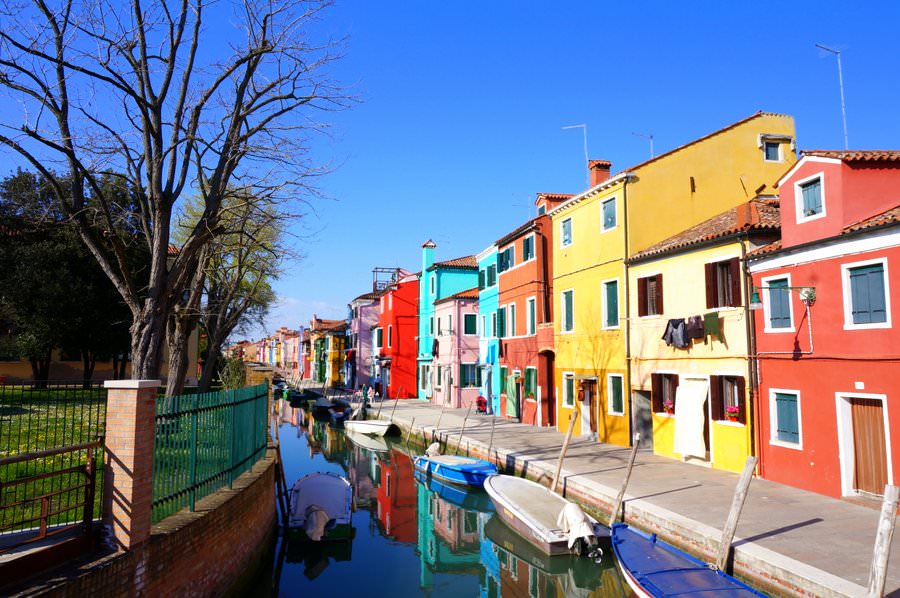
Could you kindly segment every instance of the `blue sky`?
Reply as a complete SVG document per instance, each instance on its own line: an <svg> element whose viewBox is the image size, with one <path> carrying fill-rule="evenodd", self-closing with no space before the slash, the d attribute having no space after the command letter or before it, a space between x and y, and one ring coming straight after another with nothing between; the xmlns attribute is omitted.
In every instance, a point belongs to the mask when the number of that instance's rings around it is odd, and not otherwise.
<svg viewBox="0 0 900 598"><path fill-rule="evenodd" d="M899 148L900 54L895 28L900 19L900 3L873 3L864 8L836 2L796 3L692 3L379 2L339 0L321 25L325 32L350 35L345 58L332 71L342 82L353 84L362 102L349 111L333 116L334 139L318 146L318 156L342 163L321 185L331 199L318 201L304 224L304 261L290 265L276 287L281 300L269 319L270 329L308 323L310 316L344 317L348 300L369 290L373 266L419 268L421 243L432 237L440 260L476 253L532 216L536 191L580 193L586 187L582 130L561 130L564 125L586 123L590 157L612 160L614 173L649 158L648 141L632 133L652 134L657 155L761 110L794 115L799 149L843 147L837 60L814 46L817 42L842 51L850 148Z"/></svg>

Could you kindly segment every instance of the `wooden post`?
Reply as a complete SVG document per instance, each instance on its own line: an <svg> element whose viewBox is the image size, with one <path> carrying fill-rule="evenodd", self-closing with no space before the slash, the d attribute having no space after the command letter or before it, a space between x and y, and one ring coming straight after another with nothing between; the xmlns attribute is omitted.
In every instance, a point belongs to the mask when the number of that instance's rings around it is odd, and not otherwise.
<svg viewBox="0 0 900 598"><path fill-rule="evenodd" d="M610 515L609 528L617 521L624 499L625 492L629 482L640 441L640 433L634 435L633 445L626 470L626 474Z"/></svg>
<svg viewBox="0 0 900 598"><path fill-rule="evenodd" d="M747 494L750 482L757 463L757 456L748 456L744 469L739 479L735 492L727 521L720 542L716 562L716 569L725 572L732 543L738 522Z"/></svg>
<svg viewBox="0 0 900 598"><path fill-rule="evenodd" d="M470 414L472 405L471 402L465 415L458 441L456 450L456 454L458 455L461 444L466 426L467 420Z"/></svg>
<svg viewBox="0 0 900 598"><path fill-rule="evenodd" d="M413 417L410 426L407 436L405 446L406 444L407 450L409 450L409 444L410 438L413 432L415 420L415 417Z"/></svg>
<svg viewBox="0 0 900 598"><path fill-rule="evenodd" d="M491 461L491 454L493 443L494 433L497 416L492 416L491 430L489 444L487 452L488 461Z"/></svg>
<svg viewBox="0 0 900 598"><path fill-rule="evenodd" d="M439 429L442 418L446 405L444 404L442 407L440 412L438 421L432 433L432 442L434 441L435 437L435 435Z"/></svg>
<svg viewBox="0 0 900 598"><path fill-rule="evenodd" d="M394 405L391 412L390 421L393 423L394 414L397 406L399 402L399 398L394 400Z"/></svg>
<svg viewBox="0 0 900 598"><path fill-rule="evenodd" d="M900 487L892 485L886 485L877 531L871 567L869 576L867 598L875 598L883 596L891 544L895 523L895 518L900 498Z"/></svg>
<svg viewBox="0 0 900 598"><path fill-rule="evenodd" d="M570 418L570 422L567 434L559 456L556 470L550 490L552 492L556 492L564 458L573 433L575 423L579 415L579 411L575 410Z"/></svg>

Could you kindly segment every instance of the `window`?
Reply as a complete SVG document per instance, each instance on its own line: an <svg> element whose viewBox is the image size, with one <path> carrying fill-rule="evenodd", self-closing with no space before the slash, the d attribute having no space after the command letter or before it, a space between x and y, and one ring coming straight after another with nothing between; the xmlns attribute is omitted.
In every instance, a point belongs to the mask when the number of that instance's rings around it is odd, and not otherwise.
<svg viewBox="0 0 900 598"><path fill-rule="evenodd" d="M728 376L712 375L710 379L710 397L711 415L714 420L725 420L730 414L734 414L737 421L741 423L746 423L745 397L745 378L738 376Z"/></svg>
<svg viewBox="0 0 900 598"><path fill-rule="evenodd" d="M618 298L618 280L611 280L603 283L603 328L619 328Z"/></svg>
<svg viewBox="0 0 900 598"><path fill-rule="evenodd" d="M427 390L429 376L430 372L430 365L420 365L419 370L419 389L423 391Z"/></svg>
<svg viewBox="0 0 900 598"><path fill-rule="evenodd" d="M561 317L561 328L562 332L570 332L574 330L573 315L573 290L568 290L561 293L562 297L561 308L562 312Z"/></svg>
<svg viewBox="0 0 900 598"><path fill-rule="evenodd" d="M487 269L486 286L491 287L496 285L497 275L497 264L491 264Z"/></svg>
<svg viewBox="0 0 900 598"><path fill-rule="evenodd" d="M506 308L508 309L507 336L512 337L516 336L516 308L515 304L511 304Z"/></svg>
<svg viewBox="0 0 900 598"><path fill-rule="evenodd" d="M393 303L392 298L393 300L393 295L392 293L388 295L388 307L389 309L393 309Z"/></svg>
<svg viewBox="0 0 900 598"><path fill-rule="evenodd" d="M674 412L677 388L679 384L679 379L677 374L655 373L651 375L652 392L651 397L652 411L657 413L664 412Z"/></svg>
<svg viewBox="0 0 900 598"><path fill-rule="evenodd" d="M449 334L453 334L452 318L452 314L448 316L448 326L447 333Z"/></svg>
<svg viewBox="0 0 900 598"><path fill-rule="evenodd" d="M497 313L494 311L491 315L491 337L496 338L498 333Z"/></svg>
<svg viewBox="0 0 900 598"><path fill-rule="evenodd" d="M440 317L437 317L437 336L442 336L443 332L443 330L442 321Z"/></svg>
<svg viewBox="0 0 900 598"><path fill-rule="evenodd" d="M515 249L513 245L510 246L498 253L498 271L501 273L512 268L515 264Z"/></svg>
<svg viewBox="0 0 900 598"><path fill-rule="evenodd" d="M388 347L392 347L392 339L393 335L392 332L393 328L391 324L388 327L388 338L387 345Z"/></svg>
<svg viewBox="0 0 900 598"><path fill-rule="evenodd" d="M561 222L561 247L566 247L572 244L572 222L571 218L567 218Z"/></svg>
<svg viewBox="0 0 900 598"><path fill-rule="evenodd" d="M706 308L739 306L741 302L741 278L740 263L738 258L733 258L729 260L705 264L706 298Z"/></svg>
<svg viewBox="0 0 900 598"><path fill-rule="evenodd" d="M470 364L460 364L460 370L459 385L463 388L481 387L481 370L477 366L477 364L472 363Z"/></svg>
<svg viewBox="0 0 900 598"><path fill-rule="evenodd" d="M771 429L771 443L795 447L799 447L801 439L799 394L793 391L770 390Z"/></svg>
<svg viewBox="0 0 900 598"><path fill-rule="evenodd" d="M782 162L781 151L781 144L774 141L764 141L763 148L765 159L765 161Z"/></svg>
<svg viewBox="0 0 900 598"><path fill-rule="evenodd" d="M442 386L442 369L443 369L440 365L436 365L436 380L435 384L438 389Z"/></svg>
<svg viewBox="0 0 900 598"><path fill-rule="evenodd" d="M536 298L528 298L526 302L526 334L531 336L536 334Z"/></svg>
<svg viewBox="0 0 900 598"><path fill-rule="evenodd" d="M525 388L524 390L526 398L535 398L537 393L537 369L533 367L525 367Z"/></svg>
<svg viewBox="0 0 900 598"><path fill-rule="evenodd" d="M485 315L481 315L481 335L486 337L488 336L487 323L487 316Z"/></svg>
<svg viewBox="0 0 900 598"><path fill-rule="evenodd" d="M505 307L502 307L497 310L496 314L497 318L497 338L504 338L506 335L506 311Z"/></svg>
<svg viewBox="0 0 900 598"><path fill-rule="evenodd" d="M430 292L433 296L434 295L436 291L436 275L432 274L430 278Z"/></svg>
<svg viewBox="0 0 900 598"><path fill-rule="evenodd" d="M538 215L542 215L546 213L546 206L542 205L538 207Z"/></svg>
<svg viewBox="0 0 900 598"><path fill-rule="evenodd" d="M524 238L523 241L523 262L529 260L534 259L535 255L535 250L534 246L535 240L534 234Z"/></svg>
<svg viewBox="0 0 900 598"><path fill-rule="evenodd" d="M430 335L434 335L434 317L430 315L429 320L429 333Z"/></svg>
<svg viewBox="0 0 900 598"><path fill-rule="evenodd" d="M477 335L477 314L463 314L464 322L464 334L469 336L473 336Z"/></svg>
<svg viewBox="0 0 900 598"><path fill-rule="evenodd" d="M766 330L793 330L790 291L788 288L790 281L786 278L775 279L765 280L764 284L767 300L764 305L766 309Z"/></svg>
<svg viewBox="0 0 900 598"><path fill-rule="evenodd" d="M662 274L655 275L638 279L638 315L642 317L645 316L658 315L663 313L663 297Z"/></svg>
<svg viewBox="0 0 900 598"><path fill-rule="evenodd" d="M377 328L379 329L376 329L376 348L381 348L383 343L383 331L381 328Z"/></svg>
<svg viewBox="0 0 900 598"><path fill-rule="evenodd" d="M484 269L480 269L478 273L478 289L482 291L485 287L486 279L486 272Z"/></svg>
<svg viewBox="0 0 900 598"><path fill-rule="evenodd" d="M795 194L795 200L797 208L797 222L800 223L807 220L824 216L825 214L823 183L822 175L820 174L796 183L794 188Z"/></svg>
<svg viewBox="0 0 900 598"><path fill-rule="evenodd" d="M855 264L847 264L842 266L844 294L845 316L845 328L881 328L890 326L889 298L888 289L886 285L886 260L881 260L873 263Z"/></svg>
<svg viewBox="0 0 900 598"><path fill-rule="evenodd" d="M508 388L506 388L508 373L508 368L505 366L501 366L500 371L500 394L506 393Z"/></svg>
<svg viewBox="0 0 900 598"><path fill-rule="evenodd" d="M623 376L619 374L611 374L607 376L608 398L608 410L610 414L617 415L624 415L624 401Z"/></svg>
<svg viewBox="0 0 900 598"><path fill-rule="evenodd" d="M575 381L574 374L566 373L563 376L563 406L570 407L574 406L575 390Z"/></svg>
<svg viewBox="0 0 900 598"><path fill-rule="evenodd" d="M601 203L602 209L602 223L601 230L604 231L610 230L616 227L617 222L616 205L616 198L611 198Z"/></svg>

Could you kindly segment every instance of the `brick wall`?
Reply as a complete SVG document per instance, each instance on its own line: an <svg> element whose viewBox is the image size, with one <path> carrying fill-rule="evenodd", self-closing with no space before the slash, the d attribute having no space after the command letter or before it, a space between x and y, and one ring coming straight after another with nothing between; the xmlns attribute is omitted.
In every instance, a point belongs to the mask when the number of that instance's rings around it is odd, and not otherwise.
<svg viewBox="0 0 900 598"><path fill-rule="evenodd" d="M115 553L82 566L64 578L29 587L28 596L194 596L223 595L257 560L257 556L271 536L276 520L274 451L269 450L264 458L235 482L233 489L224 489L198 502L195 512L180 512L153 526L149 541L129 551Z"/></svg>

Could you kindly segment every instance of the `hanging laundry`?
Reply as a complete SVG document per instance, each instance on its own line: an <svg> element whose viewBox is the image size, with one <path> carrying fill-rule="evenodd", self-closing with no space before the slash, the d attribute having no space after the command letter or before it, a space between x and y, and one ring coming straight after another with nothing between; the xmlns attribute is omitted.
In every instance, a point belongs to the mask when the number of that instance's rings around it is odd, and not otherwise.
<svg viewBox="0 0 900 598"><path fill-rule="evenodd" d="M678 318L676 319L670 319L667 324L666 329L662 338L668 346L673 346L677 348L687 348L689 345L686 334L686 327L684 318Z"/></svg>
<svg viewBox="0 0 900 598"><path fill-rule="evenodd" d="M433 357L438 357L439 353L439 343L438 339L434 339L433 341L432 354Z"/></svg>
<svg viewBox="0 0 900 598"><path fill-rule="evenodd" d="M716 312L711 312L704 315L704 326L705 334L720 337L720 327L719 314Z"/></svg>
<svg viewBox="0 0 900 598"><path fill-rule="evenodd" d="M702 316L696 315L688 318L686 323L687 337L689 339L700 339L705 336L704 329L704 322Z"/></svg>

